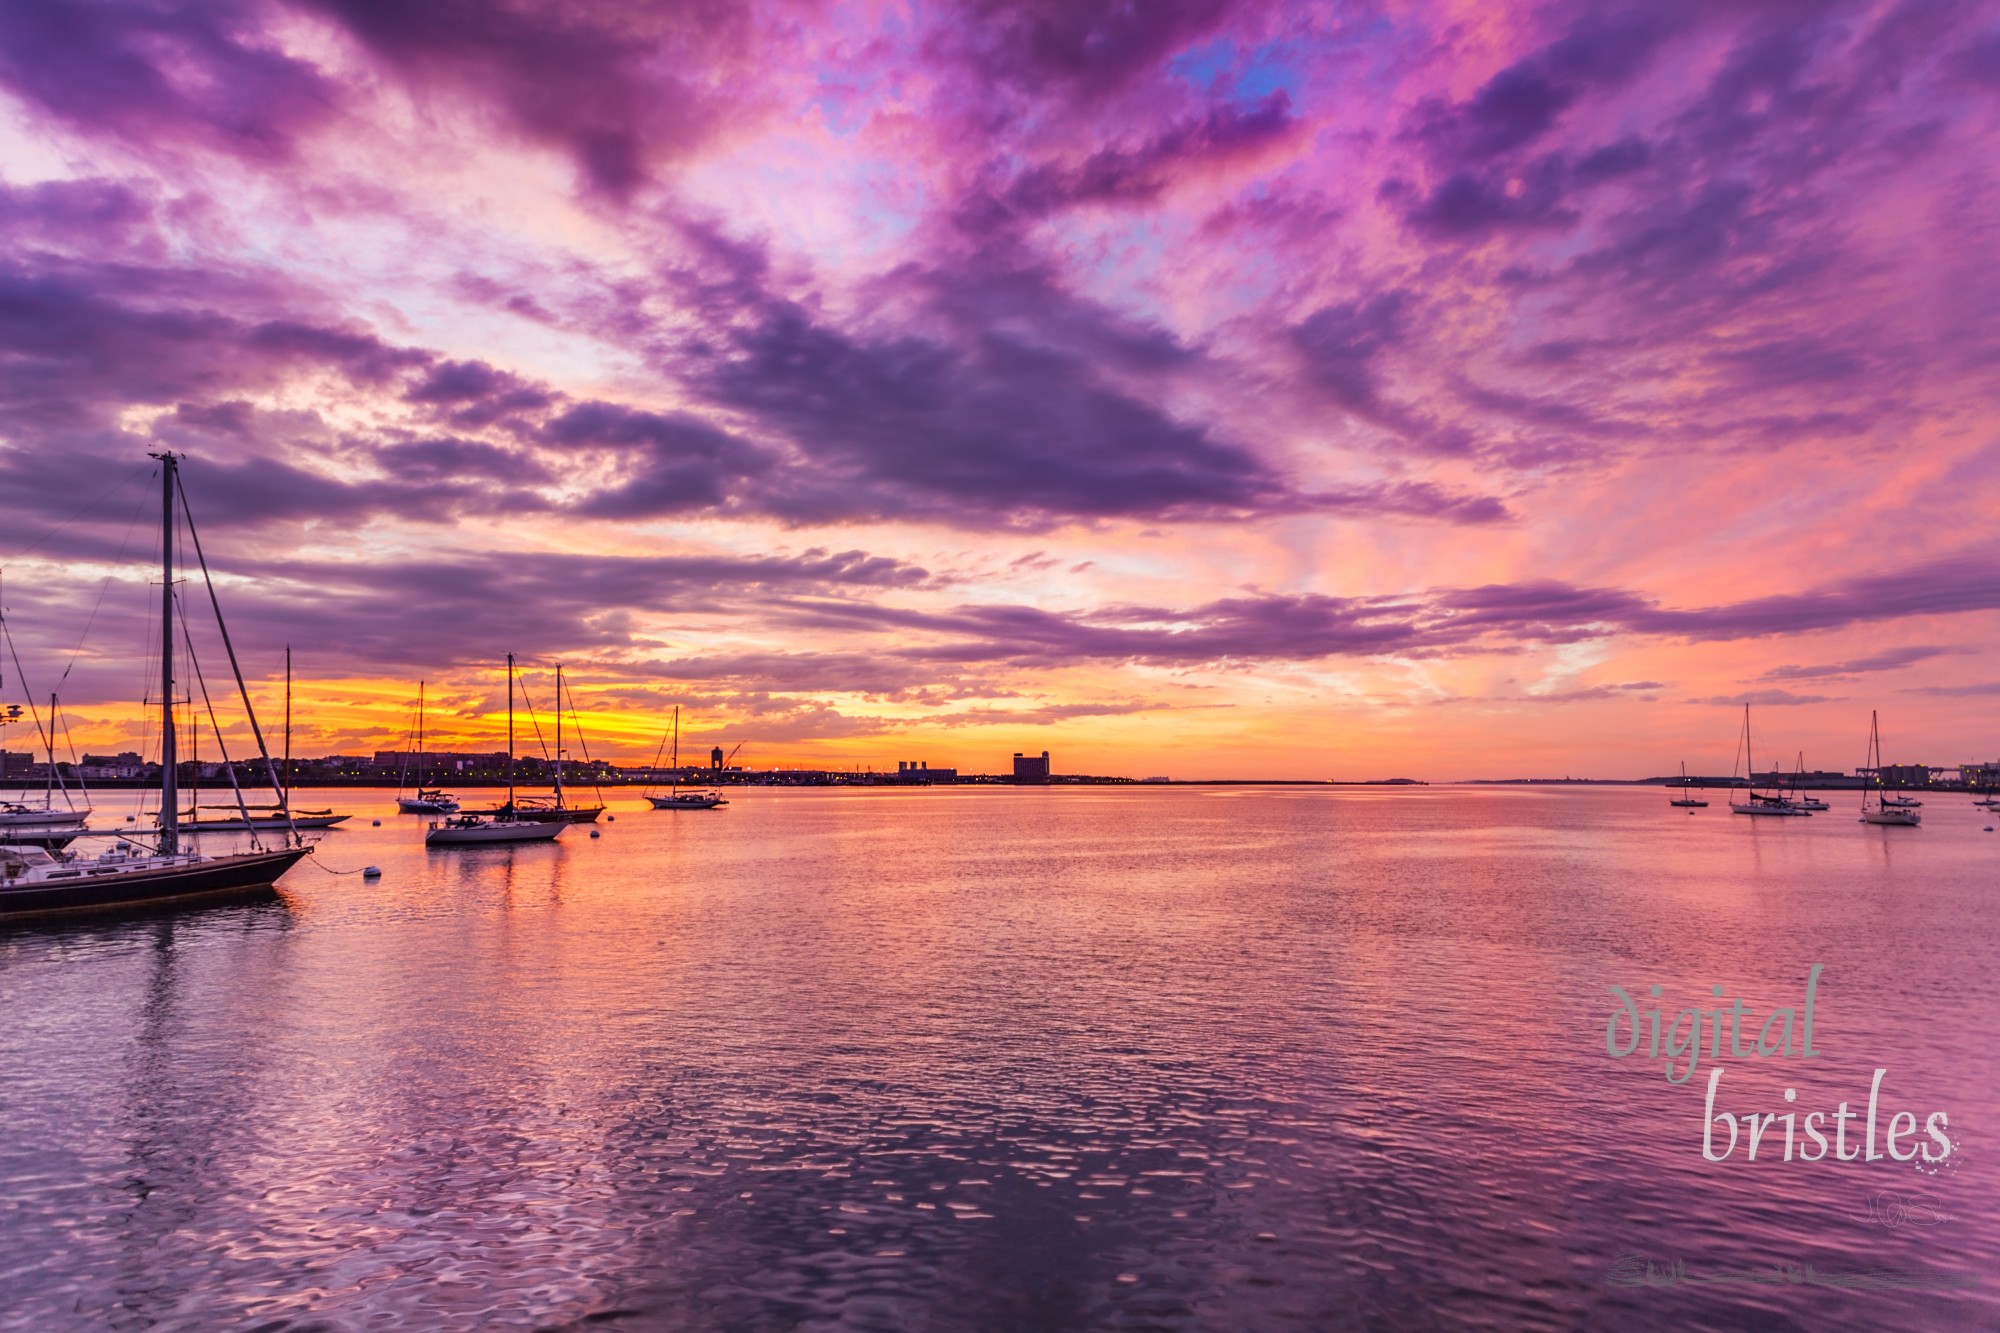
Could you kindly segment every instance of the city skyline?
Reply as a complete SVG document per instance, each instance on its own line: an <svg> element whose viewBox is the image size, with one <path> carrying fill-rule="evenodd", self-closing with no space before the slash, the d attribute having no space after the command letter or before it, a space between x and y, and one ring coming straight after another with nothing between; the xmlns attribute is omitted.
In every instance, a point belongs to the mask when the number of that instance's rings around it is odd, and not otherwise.
<svg viewBox="0 0 2000 1333"><path fill-rule="evenodd" d="M241 2L186 12L18 6L0 17L0 477L8 502L0 594L38 707L58 681L79 751L142 745L150 450L174 449L268 733L292 644L296 749L370 753L403 745L419 678L437 748L498 748L508 651L543 709L561 661L598 758L643 763L679 704L686 745L745 742L747 764L846 767L916 758L977 773L1047 748L1073 773L1346 779L1725 772L1745 701L1756 705L1759 760L1851 771L1879 708L1889 756L1943 767L2000 754L2000 570L1994 247L2000 25L1980 6L1834 5L1783 15L1628 3L1504 12L1416 4L1316 14L1206 0L1149 8L776 6L707 11L519 5L464 26L447 6ZM3 702L26 702L11 660Z"/></svg>

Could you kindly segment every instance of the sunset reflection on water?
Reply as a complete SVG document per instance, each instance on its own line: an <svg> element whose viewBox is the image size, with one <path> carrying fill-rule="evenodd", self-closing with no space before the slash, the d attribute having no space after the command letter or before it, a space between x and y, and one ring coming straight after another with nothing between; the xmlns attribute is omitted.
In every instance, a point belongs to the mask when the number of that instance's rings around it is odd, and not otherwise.
<svg viewBox="0 0 2000 1333"><path fill-rule="evenodd" d="M13 1327L208 1326L231 1319L539 1328L593 1315L634 1327L1656 1326L1983 1327L2000 1318L1991 1289L1854 1291L1806 1284L1652 1287L1611 1280L1625 1255L1712 1273L1789 1266L1991 1277L1997 1176L1980 1117L1995 1101L1994 838L1941 801L1921 831L1860 827L1848 811L1775 823L1669 810L1656 788L744 790L720 812L654 812L614 798L615 820L552 845L432 852L379 792L325 798L364 814L289 878L279 903L6 935L0 1283ZM1605 1054L1611 983L1701 1004L1714 983L1764 1009L1793 1001L1819 962L1818 1061L1723 1061L1733 1111L1864 1101L1876 1067L1896 1108L1947 1109L1964 1155L1933 1176L1885 1163L1703 1161L1700 1081L1670 1086L1655 1063ZM1951 1220L1894 1227L1871 1219L1871 1195L1923 1190Z"/></svg>

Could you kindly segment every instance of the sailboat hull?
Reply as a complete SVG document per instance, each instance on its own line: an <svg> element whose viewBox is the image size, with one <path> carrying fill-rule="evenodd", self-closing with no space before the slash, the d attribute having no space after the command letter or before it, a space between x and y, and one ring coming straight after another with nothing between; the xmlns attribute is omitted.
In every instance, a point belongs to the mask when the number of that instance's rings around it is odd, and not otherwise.
<svg viewBox="0 0 2000 1333"><path fill-rule="evenodd" d="M287 831L294 827L301 830L325 829L336 826L352 817L342 814L313 816L300 815L288 820L281 816L254 816L246 823L241 817L218 819L184 820L178 824L179 831L185 833L260 831Z"/></svg>
<svg viewBox="0 0 2000 1333"><path fill-rule="evenodd" d="M0 843L34 846L53 850L62 848L84 835L87 830L80 826L43 826L15 826L0 828Z"/></svg>
<svg viewBox="0 0 2000 1333"><path fill-rule="evenodd" d="M70 812L28 807L24 808L0 810L0 837L9 834L19 828L51 828L68 827L80 830L84 825L89 812Z"/></svg>
<svg viewBox="0 0 2000 1333"><path fill-rule="evenodd" d="M727 804L726 799L719 796L699 795L683 795L679 796L647 796L648 800L655 809L668 810L693 809L712 809Z"/></svg>
<svg viewBox="0 0 2000 1333"><path fill-rule="evenodd" d="M0 885L0 921L170 905L272 890L279 879L311 851L306 847L204 859L161 868L93 871L88 861L77 864L74 878L18 886Z"/></svg>
<svg viewBox="0 0 2000 1333"><path fill-rule="evenodd" d="M456 801L439 801L410 798L401 798L398 802L399 812L409 814L447 814L457 812L460 807Z"/></svg>
<svg viewBox="0 0 2000 1333"><path fill-rule="evenodd" d="M469 812L493 819L561 825L575 823L594 823L603 814L604 806L583 807L522 805L517 808L503 805L488 810Z"/></svg>
<svg viewBox="0 0 2000 1333"><path fill-rule="evenodd" d="M1734 813L1747 815L1781 817L1810 817L1811 812L1794 806L1784 805L1773 805L1760 803L1745 805L1732 802L1730 808Z"/></svg>
<svg viewBox="0 0 2000 1333"><path fill-rule="evenodd" d="M463 823L454 822L433 825L426 835L426 846L484 845L547 841L557 838L569 824L563 822L500 821L482 822L474 820Z"/></svg>

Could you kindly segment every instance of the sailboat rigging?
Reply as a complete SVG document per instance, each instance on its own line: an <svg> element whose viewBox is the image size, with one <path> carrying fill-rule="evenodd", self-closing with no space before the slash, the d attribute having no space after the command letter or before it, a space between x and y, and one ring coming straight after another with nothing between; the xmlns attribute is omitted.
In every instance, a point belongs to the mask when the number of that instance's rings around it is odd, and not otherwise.
<svg viewBox="0 0 2000 1333"><path fill-rule="evenodd" d="M231 804L202 806L194 789L190 788L191 806L178 820L184 833L327 829L345 822L352 817L325 809L305 810L293 808L290 803L291 778L290 773L292 682L291 650L286 646L284 713L284 768L281 776L275 769L270 773L275 801L257 805L248 805L236 783L236 775L224 748L223 759L237 800ZM221 816L201 817L201 810L235 811ZM191 782L198 784L200 771L199 763L193 765Z"/></svg>
<svg viewBox="0 0 2000 1333"><path fill-rule="evenodd" d="M497 812L460 814L430 824L425 841L427 846L511 843L554 840L568 825L567 821L549 821L504 817ZM500 810L510 812L516 808L514 783L515 773L514 689L515 685L515 658L510 652L506 660L508 695L507 755L508 801Z"/></svg>
<svg viewBox="0 0 2000 1333"><path fill-rule="evenodd" d="M160 814L155 845L148 850L127 835L113 848L89 858L22 846L0 846L0 917L10 918L151 906L269 892L279 879L312 850L295 836L291 846L265 850L253 839L249 852L210 855L182 849L174 686L174 643L177 612L173 559L177 532L175 500L187 501L179 478L179 456L167 450L152 456L161 464L162 500L160 665L161 719ZM270 757L233 649L191 513L185 522L262 760L270 770ZM206 703L206 689L194 668Z"/></svg>
<svg viewBox="0 0 2000 1333"><path fill-rule="evenodd" d="M505 805L481 812L496 818L554 823L594 823L603 813L605 808L601 802L595 805L570 805L565 798L563 783L562 708L564 695L563 666L557 665L556 673L555 739L553 753L553 796L514 796L510 787L509 800ZM527 702L532 722L536 714L530 698ZM538 743L540 738L538 721L535 726ZM544 758L550 755L544 742ZM525 682L522 694L526 699Z"/></svg>
<svg viewBox="0 0 2000 1333"><path fill-rule="evenodd" d="M673 750L672 761L672 785L670 793L666 795L647 793L646 798L655 809L712 809L729 803L717 790L691 790L683 793L679 787L680 769L678 758L678 740L680 707L675 705L671 733ZM655 752L654 769L658 767L659 754Z"/></svg>
<svg viewBox="0 0 2000 1333"><path fill-rule="evenodd" d="M440 789L425 786L426 765L425 736L425 682L420 680L415 735L417 777L415 795L404 797L399 783L398 806L401 813L422 814L445 814L457 812L460 802Z"/></svg>
<svg viewBox="0 0 2000 1333"><path fill-rule="evenodd" d="M1781 793L1763 794L1756 790L1754 759L1751 752L1750 707L1746 702L1740 748L1744 754L1747 779L1746 801L1740 803L1732 797L1730 807L1733 813L1757 816L1783 816L1810 817L1810 812L1784 798Z"/></svg>
<svg viewBox="0 0 2000 1333"><path fill-rule="evenodd" d="M1670 805L1674 807L1695 808L1706 808L1709 803L1704 799L1695 798L1692 794L1692 781L1686 771L1685 761L1681 762L1681 796L1671 800Z"/></svg>
<svg viewBox="0 0 2000 1333"><path fill-rule="evenodd" d="M1866 783L1863 795L1860 822L1885 826L1915 827L1920 825L1921 813L1915 808L1920 802L1888 797L1882 790L1878 712L1871 710L1871 727L1868 758L1864 769ZM1869 799L1872 794L1876 798L1872 807Z"/></svg>

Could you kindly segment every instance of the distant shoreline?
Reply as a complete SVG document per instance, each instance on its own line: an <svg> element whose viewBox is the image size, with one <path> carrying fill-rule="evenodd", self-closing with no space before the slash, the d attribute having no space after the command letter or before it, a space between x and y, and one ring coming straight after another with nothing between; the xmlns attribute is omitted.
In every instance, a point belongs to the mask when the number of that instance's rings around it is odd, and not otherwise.
<svg viewBox="0 0 2000 1333"><path fill-rule="evenodd" d="M1381 788L1450 786L1610 786L1682 788L1679 775L1628 779L1527 777L1424 780L1402 778L1361 780L1252 778L1248 779L1140 779L1092 776L1055 777L1044 783L1018 783L1006 775L963 775L952 781L899 781L894 774L858 775L809 770L783 770L757 773L709 773L682 779L680 786L787 788L866 787L871 789L941 787L1302 787ZM295 785L298 790L411 790L376 778L303 776ZM622 776L565 783L568 791L646 789L668 786L670 779ZM158 787L157 779L103 779L81 784L71 779L70 792L150 790ZM1810 778L1782 785L1800 790L1864 790L1867 784L1859 777ZM34 800L47 790L40 780L0 782L0 800ZM1685 784L1692 791L1742 789L1750 785L1744 778L1694 778ZM467 778L444 783L452 791L506 789L510 784L503 778ZM1958 783L1943 783L1907 790L1945 793L1983 791ZM196 790L206 796L224 796L231 790L225 782L205 782ZM244 784L242 791L252 803L268 799L268 786ZM512 784L522 788L547 788L551 783L529 779Z"/></svg>

